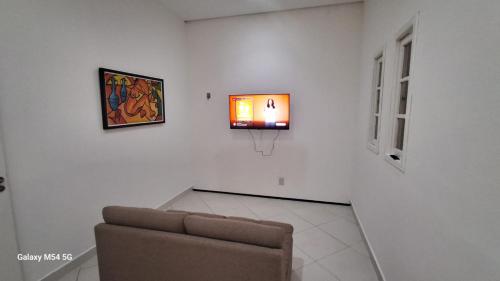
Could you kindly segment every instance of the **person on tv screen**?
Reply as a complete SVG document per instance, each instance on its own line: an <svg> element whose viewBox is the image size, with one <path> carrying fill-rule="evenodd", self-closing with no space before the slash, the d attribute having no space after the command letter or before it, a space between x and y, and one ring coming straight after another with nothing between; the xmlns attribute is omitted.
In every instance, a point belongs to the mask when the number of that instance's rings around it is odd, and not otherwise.
<svg viewBox="0 0 500 281"><path fill-rule="evenodd" d="M270 98L270 99L267 100L267 103L264 110L265 124L266 127L272 127L276 126L276 110L277 112L275 105L274 100Z"/></svg>

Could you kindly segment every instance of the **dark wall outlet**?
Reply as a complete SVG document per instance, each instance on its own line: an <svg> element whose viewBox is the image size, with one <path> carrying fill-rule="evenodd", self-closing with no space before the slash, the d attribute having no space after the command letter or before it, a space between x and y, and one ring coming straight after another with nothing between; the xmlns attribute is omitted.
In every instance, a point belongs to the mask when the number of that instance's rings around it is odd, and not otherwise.
<svg viewBox="0 0 500 281"><path fill-rule="evenodd" d="M285 185L285 178L283 177L279 177L278 185L279 184L281 186Z"/></svg>

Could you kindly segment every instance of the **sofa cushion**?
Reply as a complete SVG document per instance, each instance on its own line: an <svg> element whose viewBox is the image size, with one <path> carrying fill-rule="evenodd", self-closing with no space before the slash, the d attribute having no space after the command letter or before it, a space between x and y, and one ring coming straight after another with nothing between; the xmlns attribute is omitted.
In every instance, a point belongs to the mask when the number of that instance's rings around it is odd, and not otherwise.
<svg viewBox="0 0 500 281"><path fill-rule="evenodd" d="M184 221L186 233L193 235L216 239L237 242L254 245L273 248L281 248L284 241L285 234L285 230L280 227L240 220L236 220L221 218L213 218L196 215L189 215L185 217Z"/></svg>
<svg viewBox="0 0 500 281"><path fill-rule="evenodd" d="M140 228L163 231L178 233L185 233L184 224L184 218L189 214L186 212L167 212L159 210L147 208L122 207L120 206L110 206L103 209L103 218L106 223L110 224Z"/></svg>

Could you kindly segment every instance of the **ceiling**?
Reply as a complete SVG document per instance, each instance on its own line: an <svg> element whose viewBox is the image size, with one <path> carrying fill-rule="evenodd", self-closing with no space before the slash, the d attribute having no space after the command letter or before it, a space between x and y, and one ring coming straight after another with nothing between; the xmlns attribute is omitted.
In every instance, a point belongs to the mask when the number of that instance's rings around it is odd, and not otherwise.
<svg viewBox="0 0 500 281"><path fill-rule="evenodd" d="M336 4L359 2L363 0L160 0L172 11L185 21L189 21L223 17L258 13L296 9L301 8L322 6Z"/></svg>

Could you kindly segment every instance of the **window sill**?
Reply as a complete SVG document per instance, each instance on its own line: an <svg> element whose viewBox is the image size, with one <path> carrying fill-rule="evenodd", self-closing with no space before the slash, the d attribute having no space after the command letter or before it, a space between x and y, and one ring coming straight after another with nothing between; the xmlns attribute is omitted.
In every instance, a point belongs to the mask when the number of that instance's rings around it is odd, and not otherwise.
<svg viewBox="0 0 500 281"><path fill-rule="evenodd" d="M390 164L395 167L400 171L403 173L405 172L404 164L402 159L397 160L392 158L389 153L385 155L385 160Z"/></svg>

